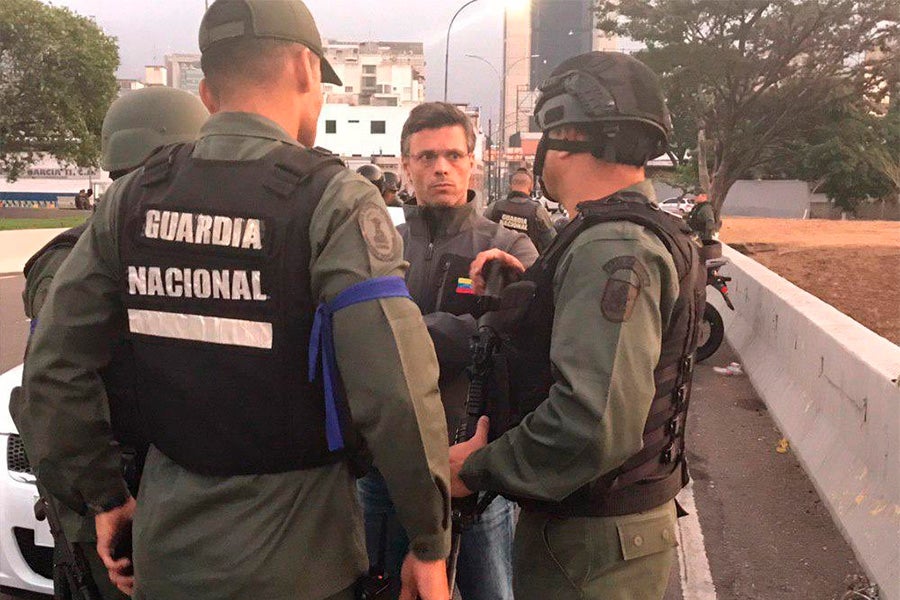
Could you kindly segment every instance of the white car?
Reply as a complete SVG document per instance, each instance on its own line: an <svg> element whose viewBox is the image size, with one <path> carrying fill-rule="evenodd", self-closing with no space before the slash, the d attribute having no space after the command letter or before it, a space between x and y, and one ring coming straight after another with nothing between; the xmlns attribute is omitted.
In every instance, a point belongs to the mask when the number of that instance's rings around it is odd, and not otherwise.
<svg viewBox="0 0 900 600"><path fill-rule="evenodd" d="M0 409L0 446L5 450L6 458L0 471L0 593L14 593L21 591L53 594L52 573L53 540L47 523L36 521L33 508L38 495L32 470L25 455L24 447L9 413L8 402L12 389L21 383L23 369L21 365L0 375L0 396L8 406Z"/></svg>
<svg viewBox="0 0 900 600"><path fill-rule="evenodd" d="M661 209L677 216L683 216L689 213L692 209L694 205L693 200L687 197L675 197L661 201L659 205Z"/></svg>

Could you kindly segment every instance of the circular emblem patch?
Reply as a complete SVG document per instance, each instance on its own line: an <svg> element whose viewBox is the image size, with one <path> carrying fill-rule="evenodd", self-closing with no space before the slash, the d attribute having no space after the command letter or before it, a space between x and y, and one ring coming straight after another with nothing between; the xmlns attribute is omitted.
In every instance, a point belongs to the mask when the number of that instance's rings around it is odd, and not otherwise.
<svg viewBox="0 0 900 600"><path fill-rule="evenodd" d="M602 313L607 320L614 323L622 323L628 321L632 314L635 302L642 288L650 285L649 275L641 262L635 256L618 256L607 262L603 268L609 276L601 300Z"/></svg>
<svg viewBox="0 0 900 600"><path fill-rule="evenodd" d="M397 250L396 237L392 222L384 209L374 204L369 204L360 211L359 218L360 229L365 240L370 254L378 260L385 262L395 259Z"/></svg>

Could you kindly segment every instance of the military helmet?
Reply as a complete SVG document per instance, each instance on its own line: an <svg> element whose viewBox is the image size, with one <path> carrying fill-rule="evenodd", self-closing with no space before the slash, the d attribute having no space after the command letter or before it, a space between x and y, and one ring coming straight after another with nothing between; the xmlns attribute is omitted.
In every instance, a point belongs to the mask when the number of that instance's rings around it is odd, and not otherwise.
<svg viewBox="0 0 900 600"><path fill-rule="evenodd" d="M131 170L141 165L154 150L165 145L194 140L209 115L199 98L185 91L166 87L150 87L130 92L114 101L107 111L103 122L101 136L101 165L104 170L114 172Z"/></svg>
<svg viewBox="0 0 900 600"><path fill-rule="evenodd" d="M647 66L633 57L619 52L606 52L594 51L571 58L560 64L540 87L541 94L536 104L534 114L539 127L544 131L563 125L570 124L630 121L647 124L667 141L672 129L671 120L657 75Z"/></svg>
<svg viewBox="0 0 900 600"><path fill-rule="evenodd" d="M383 171L376 164L365 164L357 169L357 173L367 179L377 187L380 193L383 193L385 186L385 179Z"/></svg>
<svg viewBox="0 0 900 600"><path fill-rule="evenodd" d="M389 171L384 171L384 181L385 191L389 191L398 192L400 189L400 180L397 174L393 172Z"/></svg>
<svg viewBox="0 0 900 600"><path fill-rule="evenodd" d="M540 95L535 106L534 116L539 128L546 133L559 126L572 125L586 127L595 131L590 142L551 140L544 142L545 148L581 152L589 152L606 161L640 164L665 152L672 129L671 120L657 75L639 60L623 53L594 51L571 58L560 64L540 87ZM537 160L535 172L540 175L544 161Z"/></svg>

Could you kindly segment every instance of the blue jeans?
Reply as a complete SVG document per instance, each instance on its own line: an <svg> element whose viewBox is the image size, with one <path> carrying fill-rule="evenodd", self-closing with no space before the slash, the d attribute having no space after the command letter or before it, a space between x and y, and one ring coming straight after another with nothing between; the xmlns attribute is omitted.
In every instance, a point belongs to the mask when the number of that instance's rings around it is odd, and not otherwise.
<svg viewBox="0 0 900 600"><path fill-rule="evenodd" d="M457 583L463 600L512 600L512 547L515 525L515 505L504 498L497 497L469 530L463 534L458 565ZM402 562L408 550L409 540L398 519L383 476L374 469L357 483L358 494L364 512L366 541L370 564L374 565L378 563L381 545L384 544L384 570L390 575L399 577Z"/></svg>

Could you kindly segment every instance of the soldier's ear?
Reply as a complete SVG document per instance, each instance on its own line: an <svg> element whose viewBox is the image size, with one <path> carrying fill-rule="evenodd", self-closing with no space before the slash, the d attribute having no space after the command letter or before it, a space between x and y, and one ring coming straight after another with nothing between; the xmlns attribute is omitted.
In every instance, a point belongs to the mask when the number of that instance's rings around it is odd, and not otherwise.
<svg viewBox="0 0 900 600"><path fill-rule="evenodd" d="M210 114L215 114L219 109L219 103L216 97L205 78L202 78L199 87L200 99Z"/></svg>
<svg viewBox="0 0 900 600"><path fill-rule="evenodd" d="M320 80L321 75L319 58L312 52L304 46L297 44L289 54L288 65L292 73L298 93L308 93L312 91L315 85L316 79Z"/></svg>

